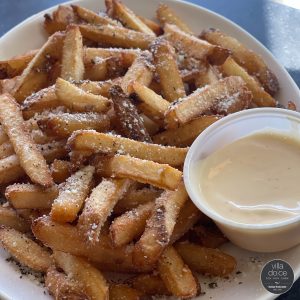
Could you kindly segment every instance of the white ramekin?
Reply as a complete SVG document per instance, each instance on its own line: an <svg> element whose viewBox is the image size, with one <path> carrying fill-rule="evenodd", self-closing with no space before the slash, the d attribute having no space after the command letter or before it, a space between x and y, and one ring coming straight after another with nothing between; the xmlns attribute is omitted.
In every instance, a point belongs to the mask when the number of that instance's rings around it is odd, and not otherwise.
<svg viewBox="0 0 300 300"><path fill-rule="evenodd" d="M275 252L284 250L292 247L300 243L300 216L275 223L269 224L242 224L231 220L222 216L212 209L203 198L200 191L197 187L198 182L194 175L193 167L196 162L203 159L218 149L243 137L252 133L264 130L271 130L295 136L300 139L300 113L293 111L277 108L255 108L235 113L221 119L210 126L199 135L190 148L187 155L184 166L184 180L187 191L191 199L200 210L214 221L231 242L241 247L252 251L263 252Z"/></svg>

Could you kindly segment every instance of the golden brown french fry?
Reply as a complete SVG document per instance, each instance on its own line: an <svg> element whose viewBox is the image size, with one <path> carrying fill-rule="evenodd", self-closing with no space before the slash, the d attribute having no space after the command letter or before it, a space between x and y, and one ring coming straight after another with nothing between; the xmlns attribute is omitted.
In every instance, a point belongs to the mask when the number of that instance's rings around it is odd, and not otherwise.
<svg viewBox="0 0 300 300"><path fill-rule="evenodd" d="M16 83L20 76L17 76L12 78L6 79L4 79L0 80L0 92L3 93L12 93L13 90L16 84Z"/></svg>
<svg viewBox="0 0 300 300"><path fill-rule="evenodd" d="M28 223L25 220L18 216L18 215L15 210L7 207L4 207L0 206L0 225L5 225L3 226L9 227L21 232L28 232L30 231L30 227Z"/></svg>
<svg viewBox="0 0 300 300"><path fill-rule="evenodd" d="M197 245L190 243L183 243L185 242L176 244L176 249L183 259L187 265L194 270L200 273L213 275L214 276L221 276L223 277L233 272L236 267L236 262L235 258L225 253L218 249L207 248Z"/></svg>
<svg viewBox="0 0 300 300"><path fill-rule="evenodd" d="M5 196L9 201L14 208L19 209L37 209L50 208L53 201L58 195L58 188L55 186L45 189L37 185L29 184L14 184L7 187L5 191Z"/></svg>
<svg viewBox="0 0 300 300"><path fill-rule="evenodd" d="M201 37L205 39L211 43L226 48L230 50L235 61L244 68L245 68L250 75L257 77L260 82L264 88L269 94L273 96L279 89L279 85L278 80L276 76L268 67L260 56L244 46L243 44L236 39L218 30L214 29L209 29L202 32Z"/></svg>
<svg viewBox="0 0 300 300"><path fill-rule="evenodd" d="M153 142L157 144L174 146L179 147L185 147L190 146L198 135L209 126L219 119L219 116L211 115L201 116L177 128L164 131L153 136Z"/></svg>
<svg viewBox="0 0 300 300"><path fill-rule="evenodd" d="M161 123L153 120L152 120L144 114L140 114L140 115L142 118L145 126L147 130L151 136L155 134L160 130L161 124L158 123Z"/></svg>
<svg viewBox="0 0 300 300"><path fill-rule="evenodd" d="M188 196L184 186L183 181L175 191L171 191L167 190L161 194L161 196L155 200L155 206L148 221L144 232L139 241L135 244L134 253L134 263L139 266L142 265L151 265L155 264L164 250L168 245L181 208L187 200Z"/></svg>
<svg viewBox="0 0 300 300"><path fill-rule="evenodd" d="M13 154L14 154L14 150L12 144L8 141L5 142L0 145L0 159L6 158L7 157Z"/></svg>
<svg viewBox="0 0 300 300"><path fill-rule="evenodd" d="M178 297L183 298L191 298L196 296L198 291L198 286L197 282L188 266L184 264L183 260L177 252L174 247L170 246L165 249L158 263L159 274L167 288L172 294Z"/></svg>
<svg viewBox="0 0 300 300"><path fill-rule="evenodd" d="M24 170L20 165L17 155L14 154L12 155L0 160L0 184L2 185L13 182L14 181L24 176L25 174Z"/></svg>
<svg viewBox="0 0 300 300"><path fill-rule="evenodd" d="M187 33L192 34L194 34L193 33L186 23L181 20L181 19L168 5L164 4L160 4L156 12L157 17L161 24L164 25L167 23L176 25L179 29Z"/></svg>
<svg viewBox="0 0 300 300"><path fill-rule="evenodd" d="M95 26L91 25L79 25L83 37L87 38L93 41L98 42L107 46L118 47L130 48L134 48L147 49L154 38L154 36L125 28L117 26L115 26L108 24L110 25L99 25Z"/></svg>
<svg viewBox="0 0 300 300"><path fill-rule="evenodd" d="M104 131L108 130L110 125L110 121L107 115L94 113L79 113L75 114L63 113L61 114L51 114L47 117L42 117L38 120L38 124L41 129L48 135L62 138L69 137L74 131L84 129L88 130L93 129L97 131Z"/></svg>
<svg viewBox="0 0 300 300"><path fill-rule="evenodd" d="M62 105L64 105L73 111L83 112L88 111L100 112L104 112L108 111L111 107L111 101L108 99L100 95L96 95L86 92L67 81L63 80L62 78L58 78L56 82L55 89L56 97L61 101Z"/></svg>
<svg viewBox="0 0 300 300"><path fill-rule="evenodd" d="M275 99L269 94L265 91L261 85L255 78L248 74L246 70L238 64L237 64L233 58L229 57L228 57L222 66L220 67L223 73L227 76L240 76L245 82L248 88L252 93L253 97L253 101L256 105L260 107L269 106L273 107L277 104L276 103Z"/></svg>
<svg viewBox="0 0 300 300"><path fill-rule="evenodd" d="M110 235L113 243L115 247L119 247L128 244L136 238L140 237L144 230L146 225L147 220L151 213L154 206L154 202L147 202L149 203L142 204L132 210L128 211L119 217L115 218L110 227Z"/></svg>
<svg viewBox="0 0 300 300"><path fill-rule="evenodd" d="M252 94L248 89L244 81L239 76L231 76L220 80L217 83L209 85L203 88L200 88L188 96L184 98L170 107L165 116L165 120L167 128L171 129L187 123L205 113L208 111L212 111L217 114L229 114L249 107L250 103L252 100Z"/></svg>
<svg viewBox="0 0 300 300"><path fill-rule="evenodd" d="M3 94L0 99L0 121L13 146L14 150L19 158L20 164L32 181L46 187L51 186L53 182L49 169L43 156L32 139L26 128L19 105L15 101L9 94Z"/></svg>
<svg viewBox="0 0 300 300"><path fill-rule="evenodd" d="M138 18L152 30L157 36L162 34L163 32L163 31L160 25L155 22L154 21L149 19L142 16L138 16Z"/></svg>
<svg viewBox="0 0 300 300"><path fill-rule="evenodd" d="M150 46L150 48L154 58L155 67L160 79L160 86L161 84L163 94L165 99L171 102L183 97L186 96L185 90L175 59L175 50L167 40L163 37L157 37ZM169 75L172 74L172 76Z"/></svg>
<svg viewBox="0 0 300 300"><path fill-rule="evenodd" d="M78 227L82 234L84 236L88 243L96 243L99 239L100 233L103 226L105 222L112 212L115 205L118 201L126 192L132 183L130 180L122 179L113 179L103 179L100 184L93 189L90 196L86 199L84 208L79 218L78 223Z"/></svg>
<svg viewBox="0 0 300 300"><path fill-rule="evenodd" d="M68 161L63 160L55 159L51 165L51 168L50 168L53 180L54 180L54 182L58 184L64 182L71 174L71 163Z"/></svg>
<svg viewBox="0 0 300 300"><path fill-rule="evenodd" d="M182 148L168 147L159 145L140 142L117 136L111 135L113 134L98 133L94 131L85 131L84 130L73 133L67 144L74 150L88 150L97 153L103 153L112 154L117 153L128 154L133 157L147 160L151 160L155 162L168 164L172 166L179 166L183 164L187 152L187 148Z"/></svg>
<svg viewBox="0 0 300 300"><path fill-rule="evenodd" d="M51 218L56 221L61 222L71 222L75 220L90 190L92 184L94 169L95 168L91 166L87 166L82 169L78 171L67 179L65 185L61 187L58 197L54 201L52 205L51 212Z"/></svg>
<svg viewBox="0 0 300 300"><path fill-rule="evenodd" d="M0 225L0 242L5 250L7 250L16 260L25 265L33 269L33 270L45 272L51 264L51 260L49 252L44 249L35 242L30 239L26 237L26 235L19 232L12 228L8 228Z"/></svg>
<svg viewBox="0 0 300 300"><path fill-rule="evenodd" d="M82 258L77 257L70 254L58 251L54 251L53 256L57 265L65 271L67 275L82 284L84 290L87 296L92 300L107 300L109 293L109 288L107 283L104 277L99 270L94 267L86 260Z"/></svg>
<svg viewBox="0 0 300 300"><path fill-rule="evenodd" d="M208 84L212 84L217 82L221 78L220 74L218 74L215 68L210 65L207 68L206 72L202 72L196 77L195 81L195 85L197 88L206 86Z"/></svg>
<svg viewBox="0 0 300 300"><path fill-rule="evenodd" d="M71 25L67 29L62 52L61 73L60 77L68 81L72 80L79 81L83 79L84 71L83 54L83 50L82 37L78 26Z"/></svg>
<svg viewBox="0 0 300 300"><path fill-rule="evenodd" d="M66 141L64 140L60 140L62 141L56 141L45 144L39 145L37 145L39 150L40 150L45 158L47 163L51 163L56 159L60 159L65 158L67 154L67 150L65 146L66 145Z"/></svg>
<svg viewBox="0 0 300 300"><path fill-rule="evenodd" d="M109 290L109 299L112 300L121 300L119 299L126 300L137 300L141 299L142 293L136 289L130 287L124 284L111 284Z"/></svg>

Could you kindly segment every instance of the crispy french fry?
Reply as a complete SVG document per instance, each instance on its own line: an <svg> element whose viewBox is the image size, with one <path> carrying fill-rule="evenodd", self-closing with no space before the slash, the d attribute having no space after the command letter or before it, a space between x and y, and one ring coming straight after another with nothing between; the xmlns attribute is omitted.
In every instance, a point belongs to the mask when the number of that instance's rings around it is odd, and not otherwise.
<svg viewBox="0 0 300 300"><path fill-rule="evenodd" d="M197 76L195 80L195 84L197 88L206 86L208 84L212 84L217 82L220 78L220 74L217 73L215 68L214 68L210 65L209 65L206 71L207 72L201 73Z"/></svg>
<svg viewBox="0 0 300 300"><path fill-rule="evenodd" d="M52 177L55 183L59 184L60 183L64 182L71 174L71 163L68 161L63 160L55 159L51 165L51 169L50 167Z"/></svg>
<svg viewBox="0 0 300 300"><path fill-rule="evenodd" d="M151 265L155 264L164 250L168 245L181 208L187 200L188 196L183 183L183 181L175 191L171 191L167 190L161 194L161 196L155 200L155 206L148 221L144 232L139 241L135 245L133 258L136 265Z"/></svg>
<svg viewBox="0 0 300 300"><path fill-rule="evenodd" d="M0 80L0 91L2 94L5 93L12 93L15 86L20 76L17 76L12 78L6 79L4 79Z"/></svg>
<svg viewBox="0 0 300 300"><path fill-rule="evenodd" d="M207 248L190 243L176 243L176 249L183 259L187 265L194 270L201 273L205 274L209 274L215 276L221 276L223 277L231 273L236 267L236 262L235 258L225 253L218 249Z"/></svg>
<svg viewBox="0 0 300 300"><path fill-rule="evenodd" d="M14 150L12 144L8 141L5 142L0 145L0 159L2 159L14 154Z"/></svg>
<svg viewBox="0 0 300 300"><path fill-rule="evenodd" d="M51 212L51 218L56 221L61 222L71 222L75 220L90 190L92 184L94 169L95 168L91 166L87 166L82 169L78 171L67 179L66 184L60 189L58 197L54 201L52 205Z"/></svg>
<svg viewBox="0 0 300 300"><path fill-rule="evenodd" d="M83 54L83 50L82 37L78 26L69 26L67 29L63 47L62 54L61 78L69 81L72 80L79 81L83 79L84 71Z"/></svg>
<svg viewBox="0 0 300 300"><path fill-rule="evenodd" d="M30 136L23 119L21 111L18 105L12 97L8 94L3 94L0 99L1 106L0 107L0 121L12 144L15 151L19 158L21 166L23 167L26 173L31 179L34 182L42 185L46 187L52 185L53 181L49 169L43 156Z"/></svg>
<svg viewBox="0 0 300 300"><path fill-rule="evenodd" d="M17 155L14 154L12 155L0 160L0 184L2 185L13 182L13 181L17 180L25 175L24 169L21 167Z"/></svg>
<svg viewBox="0 0 300 300"><path fill-rule="evenodd" d="M219 80L217 83L209 85L203 88L198 89L190 95L184 98L170 107L166 113L165 118L167 128L171 129L187 123L197 117L209 111L213 111L217 114L226 114L235 112L248 107L252 99L252 94L248 89L244 81L239 76L232 76Z"/></svg>
<svg viewBox="0 0 300 300"><path fill-rule="evenodd" d="M137 300L141 299L142 293L136 289L132 288L127 285L123 284L112 284L114 285L110 285L109 294L109 299L112 300Z"/></svg>
<svg viewBox="0 0 300 300"><path fill-rule="evenodd" d="M103 179L101 183L96 187L92 191L90 196L86 199L84 209L79 217L78 224L79 229L89 244L90 243L94 243L98 241L102 227L109 216L113 210L114 206L118 201L126 192L132 183L130 180L122 179Z"/></svg>
<svg viewBox="0 0 300 300"><path fill-rule="evenodd" d="M60 159L65 158L67 154L67 150L65 146L66 143L65 140L60 140L62 141L56 141L45 144L39 145L37 145L39 150L41 151L47 162L47 163L51 163L56 159Z"/></svg>
<svg viewBox="0 0 300 300"><path fill-rule="evenodd" d="M152 120L144 114L140 114L144 122L144 124L147 130L151 136L157 133L159 130L161 126L159 123L161 122L154 121Z"/></svg>
<svg viewBox="0 0 300 300"><path fill-rule="evenodd" d="M108 299L109 289L108 285L104 277L99 270L94 267L86 260L82 258L77 257L70 254L58 251L54 251L53 256L57 265L65 271L69 277L70 277L82 284L84 290L87 296L92 300L104 300Z"/></svg>
<svg viewBox="0 0 300 300"><path fill-rule="evenodd" d="M53 201L58 195L58 189L56 186L50 187L52 188L45 189L37 185L29 184L14 184L7 187L5 191L5 196L10 202L13 207L17 209L37 209L50 208Z"/></svg>
<svg viewBox="0 0 300 300"><path fill-rule="evenodd" d="M188 266L184 264L182 259L177 252L174 247L170 246L166 248L158 262L158 266L159 274L167 288L172 294L178 297L183 298L191 298L196 296L198 291L198 286L197 282Z"/></svg>
<svg viewBox="0 0 300 300"><path fill-rule="evenodd" d="M133 157L147 160L151 160L155 162L168 164L172 166L179 166L183 164L187 152L187 148L179 148L162 146L143 142L139 142L118 136L111 135L113 134L98 133L94 131L81 131L77 131L68 141L69 146L74 150L87 150L99 153L113 154L120 151L123 154L128 154Z"/></svg>
<svg viewBox="0 0 300 300"><path fill-rule="evenodd" d="M115 247L119 247L128 244L136 238L140 237L144 230L146 225L146 222L150 215L154 206L154 202L147 202L149 203L142 204L132 210L128 211L122 215L114 219L110 227L110 235L113 243Z"/></svg>
<svg viewBox="0 0 300 300"><path fill-rule="evenodd" d="M160 25L158 24L154 21L150 19L146 18L142 16L138 16L139 19L145 24L157 35L161 35L163 32L163 31Z"/></svg>
<svg viewBox="0 0 300 300"><path fill-rule="evenodd" d="M18 216L18 215L15 210L14 210L10 208L0 206L0 225L5 225L3 226L9 227L21 232L28 232L30 231L30 227L28 223L25 220Z"/></svg>
<svg viewBox="0 0 300 300"><path fill-rule="evenodd" d="M33 270L45 272L51 264L50 254L40 246L36 243L30 239L26 237L26 235L19 232L12 228L7 228L1 225L0 230L0 242L5 249L20 262L25 265L33 269Z"/></svg>

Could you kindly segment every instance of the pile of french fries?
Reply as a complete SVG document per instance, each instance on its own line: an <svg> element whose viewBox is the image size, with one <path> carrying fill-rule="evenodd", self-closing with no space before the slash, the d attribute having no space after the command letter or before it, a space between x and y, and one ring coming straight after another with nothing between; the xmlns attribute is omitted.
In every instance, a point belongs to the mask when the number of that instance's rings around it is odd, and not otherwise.
<svg viewBox="0 0 300 300"><path fill-rule="evenodd" d="M277 79L261 58L234 38L218 30L210 29L197 36L169 6L161 4L156 11L159 23L137 15L119 0L105 0L106 11L98 14L79 6L60 6L50 15L45 15L44 28L50 34L47 42L40 48L0 63L1 88L0 105L0 184L6 201L0 208L0 243L20 263L44 274L46 286L55 299L139 299L146 296L161 295L173 295L183 299L198 296L201 290L196 273L225 277L236 268L235 258L218 249L226 240L213 223L196 208L188 197L182 178L182 168L188 148L202 131L223 116L240 110L256 107L278 105L274 97L279 88ZM129 279L118 285L105 277L108 272L130 273ZM292 101L288 108L296 109Z"/></svg>

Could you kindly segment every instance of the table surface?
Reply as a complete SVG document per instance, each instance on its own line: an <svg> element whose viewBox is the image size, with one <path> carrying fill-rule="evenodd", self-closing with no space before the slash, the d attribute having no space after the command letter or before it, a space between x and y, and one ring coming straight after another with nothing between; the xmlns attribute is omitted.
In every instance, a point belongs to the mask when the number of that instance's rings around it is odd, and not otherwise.
<svg viewBox="0 0 300 300"><path fill-rule="evenodd" d="M209 9L222 15L237 23L260 41L272 52L277 59L288 71L300 88L300 0L253 0L249 1L231 0L191 0L189 1ZM31 15L54 5L64 2L60 0L0 0L0 36L19 23ZM288 293L282 295L277 299L284 300L293 300L300 299L300 278Z"/></svg>

